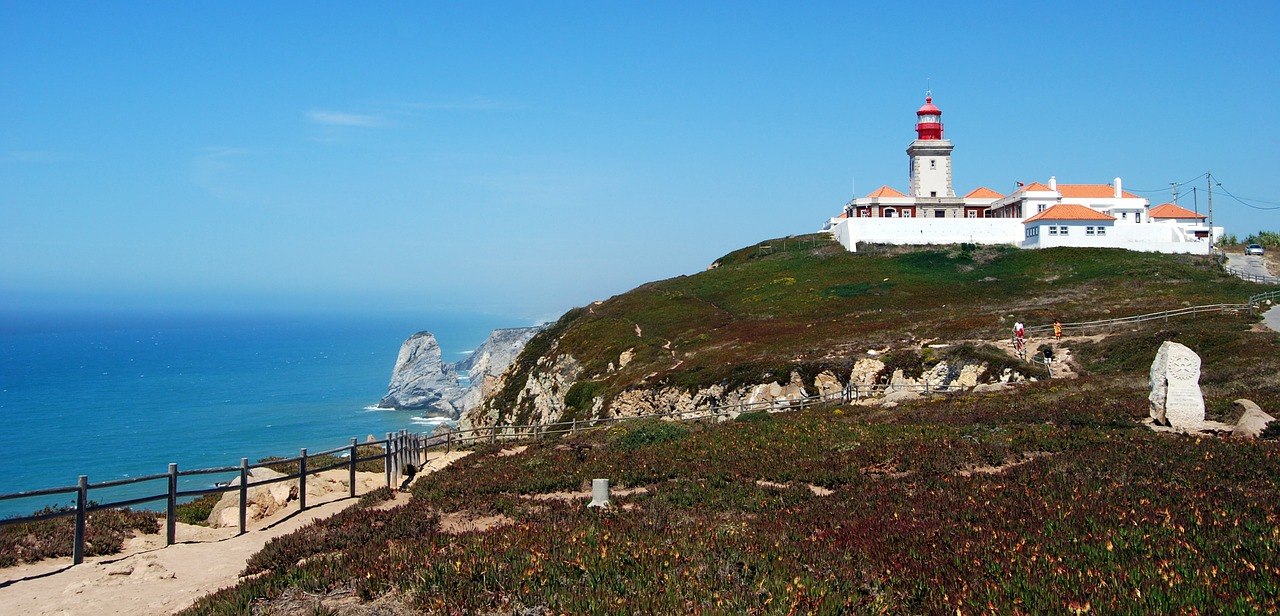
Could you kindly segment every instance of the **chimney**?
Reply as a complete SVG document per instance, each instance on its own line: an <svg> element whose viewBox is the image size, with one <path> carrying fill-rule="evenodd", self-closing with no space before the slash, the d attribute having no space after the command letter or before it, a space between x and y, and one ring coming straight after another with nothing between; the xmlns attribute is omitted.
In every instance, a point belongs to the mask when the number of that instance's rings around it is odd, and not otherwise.
<svg viewBox="0 0 1280 616"><path fill-rule="evenodd" d="M1117 176L1114 180L1114 198L1118 199L1122 197L1122 193L1121 178Z"/></svg>
<svg viewBox="0 0 1280 616"><path fill-rule="evenodd" d="M1051 176L1049 179L1049 188L1052 190L1056 190L1056 176Z"/></svg>

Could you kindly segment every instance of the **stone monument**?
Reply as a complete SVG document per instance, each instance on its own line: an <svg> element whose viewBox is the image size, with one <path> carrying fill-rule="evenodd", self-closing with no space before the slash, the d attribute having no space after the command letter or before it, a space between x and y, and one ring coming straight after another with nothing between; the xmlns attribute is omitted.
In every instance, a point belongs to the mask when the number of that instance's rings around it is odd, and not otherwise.
<svg viewBox="0 0 1280 616"><path fill-rule="evenodd" d="M1199 383L1201 359L1194 351L1179 343L1166 341L1160 347L1150 370L1150 414L1156 424L1184 430L1197 430L1203 426L1205 419L1205 406Z"/></svg>

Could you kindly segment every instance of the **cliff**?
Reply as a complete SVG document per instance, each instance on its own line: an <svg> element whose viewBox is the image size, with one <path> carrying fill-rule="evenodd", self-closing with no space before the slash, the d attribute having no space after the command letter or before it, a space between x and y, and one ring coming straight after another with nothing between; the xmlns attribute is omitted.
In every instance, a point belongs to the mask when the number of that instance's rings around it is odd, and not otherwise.
<svg viewBox="0 0 1280 616"><path fill-rule="evenodd" d="M501 375L530 339L539 331L540 327L496 329L490 334L489 338L464 360L452 364L443 362L440 347L434 335L425 331L413 334L401 346L386 395L377 404L377 408L423 410L434 415L458 418L460 414L474 407L485 395L501 385ZM468 373L470 383L465 387L459 373Z"/></svg>
<svg viewBox="0 0 1280 616"><path fill-rule="evenodd" d="M1043 377L1044 368L1012 359L999 345L1007 344L1013 322L1085 321L1105 317L1119 305L1129 314L1166 309L1162 299L1173 291L1190 303L1217 304L1241 293L1203 258L1101 249L1050 249L1034 251L965 245L903 248L869 247L851 254L823 235L773 240L732 252L701 273L645 284L629 292L573 310L531 339L495 388L461 418L461 428L506 424L547 424L600 417L623 416L788 399L856 386L892 384L971 387ZM1044 341L1032 340L1032 353Z"/></svg>

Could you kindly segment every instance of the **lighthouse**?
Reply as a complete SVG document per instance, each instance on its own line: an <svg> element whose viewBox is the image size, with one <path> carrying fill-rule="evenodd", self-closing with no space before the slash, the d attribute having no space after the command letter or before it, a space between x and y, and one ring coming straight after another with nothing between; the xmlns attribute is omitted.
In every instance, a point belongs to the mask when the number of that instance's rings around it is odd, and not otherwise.
<svg viewBox="0 0 1280 616"><path fill-rule="evenodd" d="M916 136L907 149L909 160L909 196L915 198L954 198L955 194L952 186L951 153L953 146L951 142L943 138L942 111L933 104L931 95L927 95L923 106L917 111Z"/></svg>

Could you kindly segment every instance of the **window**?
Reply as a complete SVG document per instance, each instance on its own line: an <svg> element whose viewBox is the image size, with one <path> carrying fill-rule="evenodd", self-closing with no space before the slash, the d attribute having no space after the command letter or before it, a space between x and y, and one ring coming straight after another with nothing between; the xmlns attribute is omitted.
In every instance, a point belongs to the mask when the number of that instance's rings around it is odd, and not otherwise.
<svg viewBox="0 0 1280 616"><path fill-rule="evenodd" d="M941 218L945 217L945 210L939 209L935 210L934 211L935 218Z"/></svg>
<svg viewBox="0 0 1280 616"><path fill-rule="evenodd" d="M1097 228L1097 235L1102 236L1102 235L1106 235L1106 227L1100 226L1098 227Z"/></svg>
<svg viewBox="0 0 1280 616"><path fill-rule="evenodd" d="M932 159L931 158L929 162L930 164L930 169L936 169L936 160Z"/></svg>
<svg viewBox="0 0 1280 616"><path fill-rule="evenodd" d="M865 209L860 211L860 216L863 217L870 217L871 213L869 209Z"/></svg>
<svg viewBox="0 0 1280 616"><path fill-rule="evenodd" d="M1056 236L1057 234L1057 226L1052 226L1052 225L1048 227L1049 233L1047 233L1051 236Z"/></svg>
<svg viewBox="0 0 1280 616"><path fill-rule="evenodd" d="M1087 236L1091 236L1095 235L1095 227L1091 226L1087 226L1086 229L1086 234Z"/></svg>
<svg viewBox="0 0 1280 616"><path fill-rule="evenodd" d="M977 218L977 211L975 210L970 210L966 212L966 216L969 218Z"/></svg>
<svg viewBox="0 0 1280 616"><path fill-rule="evenodd" d="M1127 220L1127 212L1121 212L1121 219L1123 220Z"/></svg>
<svg viewBox="0 0 1280 616"><path fill-rule="evenodd" d="M930 193L930 197L937 197L937 192L935 191L931 191Z"/></svg>
<svg viewBox="0 0 1280 616"><path fill-rule="evenodd" d="M912 217L913 211L910 209L906 209L902 210L901 215L903 218Z"/></svg>
<svg viewBox="0 0 1280 616"><path fill-rule="evenodd" d="M1135 217L1134 222L1136 223L1140 223L1141 221L1141 213L1139 212L1135 212Z"/></svg>
<svg viewBox="0 0 1280 616"><path fill-rule="evenodd" d="M1038 205L1038 212L1043 212L1046 208L1046 204L1043 204L1043 203Z"/></svg>
<svg viewBox="0 0 1280 616"><path fill-rule="evenodd" d="M1026 229L1026 237L1029 238L1035 237L1039 235L1039 226L1033 226Z"/></svg>
<svg viewBox="0 0 1280 616"><path fill-rule="evenodd" d="M1062 236L1068 235L1068 233L1069 227L1065 226L1059 226L1059 235L1064 235Z"/></svg>

